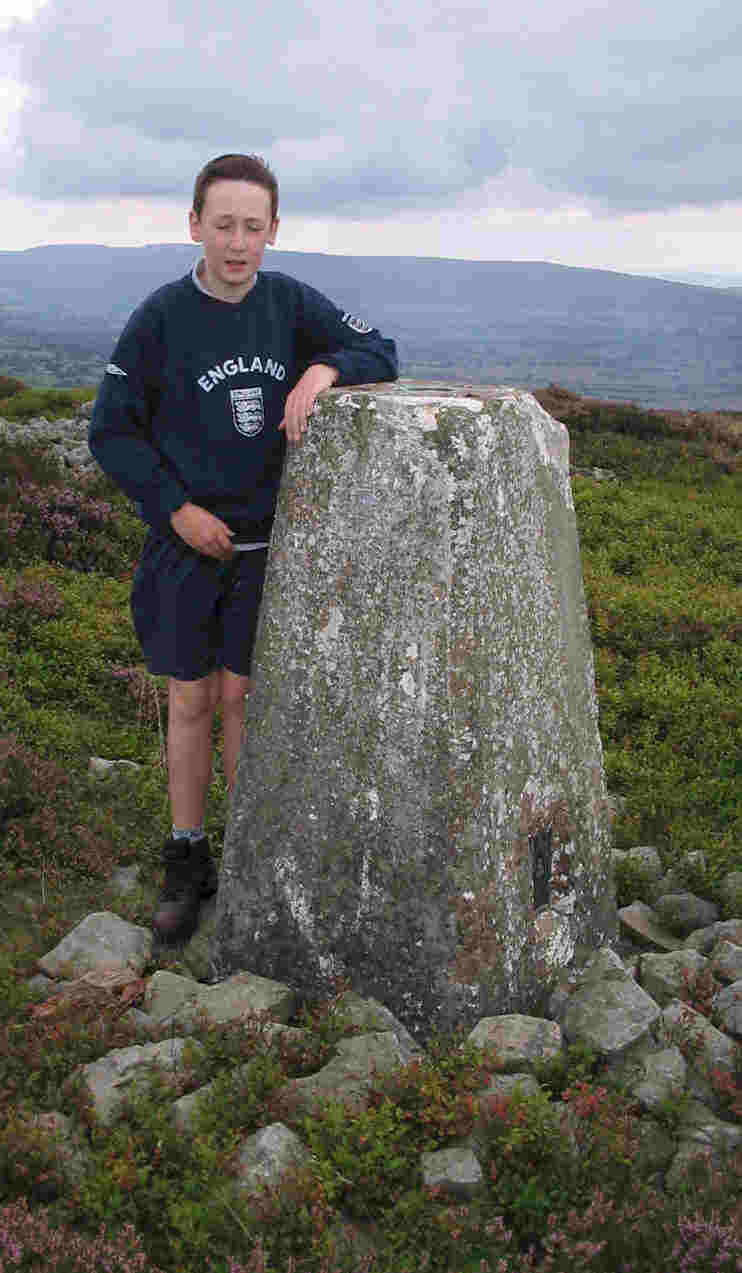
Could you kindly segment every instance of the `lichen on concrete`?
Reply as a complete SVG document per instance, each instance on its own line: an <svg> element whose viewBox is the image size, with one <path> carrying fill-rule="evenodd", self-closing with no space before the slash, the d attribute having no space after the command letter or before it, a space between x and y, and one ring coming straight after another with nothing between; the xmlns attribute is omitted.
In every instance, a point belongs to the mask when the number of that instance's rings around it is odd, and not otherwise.
<svg viewBox="0 0 742 1273"><path fill-rule="evenodd" d="M246 735L227 833L217 908L213 963L224 972L243 968L295 984L307 994L325 993L337 976L385 1003L414 1032L497 1011L527 1009L540 1001L551 975L579 945L599 944L613 932L607 812L589 636L569 478L567 431L524 392L507 389L452 390L396 385L330 392L318 402L304 446L289 457L279 502L255 655L257 690L248 699Z"/></svg>

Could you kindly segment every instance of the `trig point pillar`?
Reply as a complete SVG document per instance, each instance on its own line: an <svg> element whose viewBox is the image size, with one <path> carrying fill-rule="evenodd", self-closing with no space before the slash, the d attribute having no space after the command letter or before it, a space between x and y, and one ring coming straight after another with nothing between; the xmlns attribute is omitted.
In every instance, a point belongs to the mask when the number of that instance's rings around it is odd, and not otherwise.
<svg viewBox="0 0 742 1273"><path fill-rule="evenodd" d="M595 945L613 936L615 917L610 881L609 823L594 688L593 665L569 475L567 432L528 393L511 389L426 387L407 384L331 391L317 404L304 446L288 458L274 531L255 657L256 690L249 696L245 739L225 843L212 956L220 972L246 969L294 984L309 995L329 993L340 979L384 1003L418 1034L495 1012L534 1009L543 1003L551 975L582 946Z"/></svg>

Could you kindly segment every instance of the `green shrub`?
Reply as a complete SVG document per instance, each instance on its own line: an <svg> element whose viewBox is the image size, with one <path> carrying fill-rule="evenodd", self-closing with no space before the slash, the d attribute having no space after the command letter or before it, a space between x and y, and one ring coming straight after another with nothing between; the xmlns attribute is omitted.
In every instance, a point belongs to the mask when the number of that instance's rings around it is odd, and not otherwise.
<svg viewBox="0 0 742 1273"><path fill-rule="evenodd" d="M95 396L95 388L91 387L60 389L34 389L23 386L19 389L11 389L9 393L3 394L3 385L0 379L0 419L16 422L42 416L49 420L72 417L79 406Z"/></svg>

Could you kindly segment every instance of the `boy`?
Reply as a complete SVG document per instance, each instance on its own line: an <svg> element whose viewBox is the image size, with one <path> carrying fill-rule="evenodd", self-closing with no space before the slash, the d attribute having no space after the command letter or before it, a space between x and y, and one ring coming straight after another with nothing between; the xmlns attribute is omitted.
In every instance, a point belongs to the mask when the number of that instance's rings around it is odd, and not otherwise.
<svg viewBox="0 0 742 1273"><path fill-rule="evenodd" d="M173 833L164 846L165 884L153 924L162 941L182 941L196 928L201 900L216 890L217 877L202 824L212 769L212 721L218 704L223 716L225 777L231 792L239 753L251 659L270 534L286 443L300 443L317 396L332 385L396 379L395 345L365 323L341 311L317 291L279 273L259 273L266 244L274 244L278 227L278 191L275 177L261 158L233 153L210 161L197 177L189 220L191 238L203 246L203 256L188 276L155 291L132 315L118 342L100 388L90 426L90 448L101 466L136 503L150 528L132 586L132 612L137 635L152 674L168 675L168 774Z"/></svg>

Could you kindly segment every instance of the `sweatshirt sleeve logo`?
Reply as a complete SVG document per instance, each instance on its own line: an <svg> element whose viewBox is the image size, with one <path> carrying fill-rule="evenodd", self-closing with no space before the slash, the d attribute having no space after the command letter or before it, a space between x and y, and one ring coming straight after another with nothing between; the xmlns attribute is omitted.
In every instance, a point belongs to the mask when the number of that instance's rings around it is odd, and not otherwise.
<svg viewBox="0 0 742 1273"><path fill-rule="evenodd" d="M341 322L347 325L352 330L358 334L364 335L369 333L373 330L372 326L361 319L354 316L348 312L342 314Z"/></svg>
<svg viewBox="0 0 742 1273"><path fill-rule="evenodd" d="M231 389L230 394L233 420L234 426L238 432L247 437L253 437L264 429L264 412L262 388L257 387Z"/></svg>
<svg viewBox="0 0 742 1273"><path fill-rule="evenodd" d="M127 378L127 373L115 364L111 362L107 364L105 369L106 373L119 377Z"/></svg>

